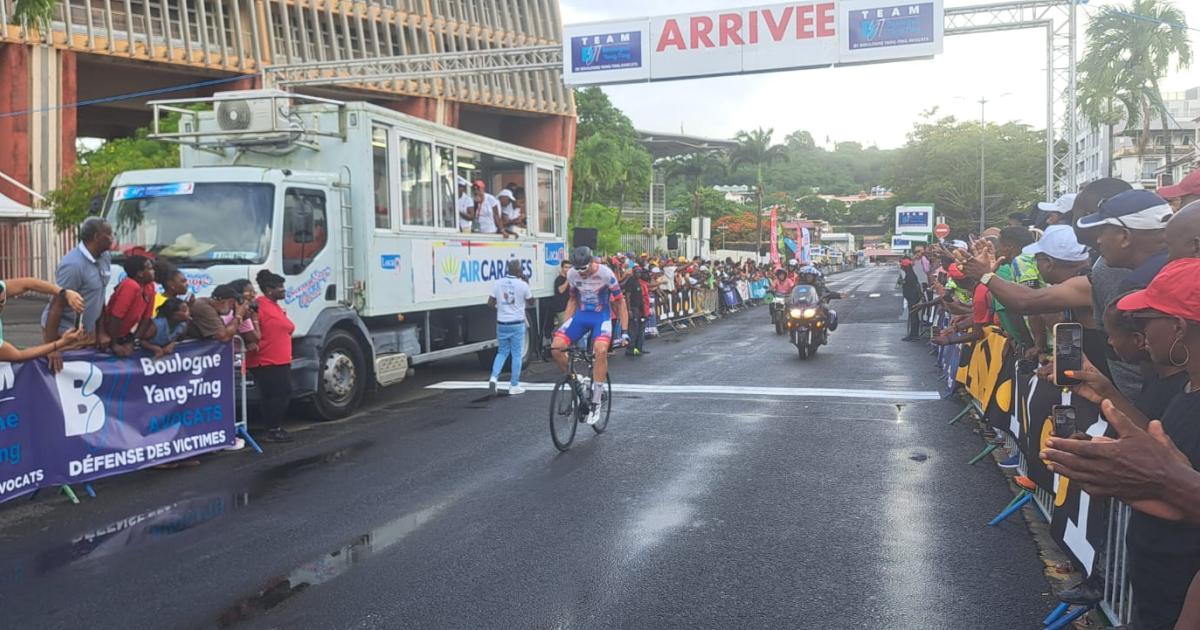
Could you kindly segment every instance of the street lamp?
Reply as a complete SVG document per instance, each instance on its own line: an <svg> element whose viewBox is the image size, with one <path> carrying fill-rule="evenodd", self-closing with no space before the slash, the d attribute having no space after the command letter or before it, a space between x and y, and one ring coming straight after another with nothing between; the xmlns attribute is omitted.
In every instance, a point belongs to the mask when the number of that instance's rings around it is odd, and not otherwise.
<svg viewBox="0 0 1200 630"><path fill-rule="evenodd" d="M979 193L980 205L980 234L986 229L986 196L985 192L986 186L986 165L985 150L986 128L986 103L1012 95L1009 91L998 96L991 99L984 97L980 97L977 101L980 105L980 189ZM954 97L958 99L962 99L965 97Z"/></svg>
<svg viewBox="0 0 1200 630"><path fill-rule="evenodd" d="M721 235L721 244L722 242L721 249L724 250L725 248L725 234L728 229L728 226L719 226L716 228Z"/></svg>

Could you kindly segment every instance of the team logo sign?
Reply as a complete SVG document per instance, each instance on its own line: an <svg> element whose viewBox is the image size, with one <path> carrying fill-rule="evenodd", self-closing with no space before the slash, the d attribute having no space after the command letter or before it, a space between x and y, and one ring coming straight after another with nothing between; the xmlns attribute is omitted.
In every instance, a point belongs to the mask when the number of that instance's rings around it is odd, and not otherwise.
<svg viewBox="0 0 1200 630"><path fill-rule="evenodd" d="M572 38L572 67L575 72L610 70L629 68L637 68L642 66L641 30L580 36Z"/></svg>

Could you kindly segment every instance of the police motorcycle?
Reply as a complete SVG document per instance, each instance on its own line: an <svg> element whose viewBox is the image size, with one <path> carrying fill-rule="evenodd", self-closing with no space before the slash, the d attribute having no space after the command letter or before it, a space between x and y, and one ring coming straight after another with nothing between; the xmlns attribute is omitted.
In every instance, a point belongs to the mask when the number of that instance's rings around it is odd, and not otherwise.
<svg viewBox="0 0 1200 630"><path fill-rule="evenodd" d="M816 355L820 346L827 344L829 332L837 328L836 314L825 306L831 299L841 298L840 294L831 292L822 297L814 286L802 284L794 288L786 301L785 326L792 344L796 346L802 361Z"/></svg>

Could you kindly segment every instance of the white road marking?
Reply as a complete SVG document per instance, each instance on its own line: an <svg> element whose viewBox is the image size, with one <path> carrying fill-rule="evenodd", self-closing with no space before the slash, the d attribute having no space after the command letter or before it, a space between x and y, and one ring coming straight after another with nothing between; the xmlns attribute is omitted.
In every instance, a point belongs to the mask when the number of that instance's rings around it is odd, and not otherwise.
<svg viewBox="0 0 1200 630"><path fill-rule="evenodd" d="M865 399L883 400L939 400L941 395L934 391L855 389L823 388L751 387L703 385L682 386L625 384L616 384L612 386L615 393L672 394L701 394L743 396L748 395L791 398L798 397ZM485 390L489 387L487 381L445 381L427 386L427 389L456 390ZM522 387L527 391L548 392L553 390L555 383L523 383ZM501 383L497 388L507 391L509 384Z"/></svg>
<svg viewBox="0 0 1200 630"><path fill-rule="evenodd" d="M871 298L877 298L881 296L881 294L879 293L873 293L869 294L870 299Z"/></svg>

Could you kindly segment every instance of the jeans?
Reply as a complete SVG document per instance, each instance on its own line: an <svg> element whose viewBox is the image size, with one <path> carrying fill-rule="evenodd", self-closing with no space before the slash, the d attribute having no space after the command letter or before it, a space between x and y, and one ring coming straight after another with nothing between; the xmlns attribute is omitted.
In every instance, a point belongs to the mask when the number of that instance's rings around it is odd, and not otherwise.
<svg viewBox="0 0 1200 630"><path fill-rule="evenodd" d="M627 351L632 352L633 349L641 350L644 344L645 336L646 319L642 317L631 316L629 321L631 341Z"/></svg>
<svg viewBox="0 0 1200 630"><path fill-rule="evenodd" d="M524 344L525 328L525 323L515 323L511 324L497 324L497 331L498 351L492 367L491 380L497 380L507 359L511 356L512 366L510 384L515 387L519 384Z"/></svg>

